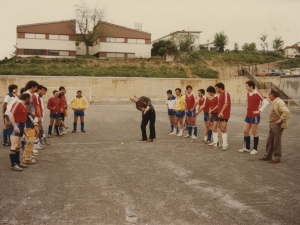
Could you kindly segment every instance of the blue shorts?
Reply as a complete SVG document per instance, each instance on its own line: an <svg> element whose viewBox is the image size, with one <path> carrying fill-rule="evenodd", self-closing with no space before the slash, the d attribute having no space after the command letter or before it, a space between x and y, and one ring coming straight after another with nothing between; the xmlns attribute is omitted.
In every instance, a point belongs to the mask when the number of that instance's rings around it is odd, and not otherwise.
<svg viewBox="0 0 300 225"><path fill-rule="evenodd" d="M178 118L183 118L185 116L185 112L183 111L179 111L175 113L175 116Z"/></svg>
<svg viewBox="0 0 300 225"><path fill-rule="evenodd" d="M204 121L210 121L209 113L204 113Z"/></svg>
<svg viewBox="0 0 300 225"><path fill-rule="evenodd" d="M244 121L247 123L252 124L259 124L260 122L260 116L254 117L250 117L246 116Z"/></svg>
<svg viewBox="0 0 300 225"><path fill-rule="evenodd" d="M195 114L196 110L195 108L192 112L190 109L187 109L187 113L186 116L191 117L195 117L195 116L196 112Z"/></svg>
<svg viewBox="0 0 300 225"><path fill-rule="evenodd" d="M50 118L60 118L60 113L50 113Z"/></svg>
<svg viewBox="0 0 300 225"><path fill-rule="evenodd" d="M84 116L84 111L82 110L74 110L74 116Z"/></svg>
<svg viewBox="0 0 300 225"><path fill-rule="evenodd" d="M168 115L175 116L175 111L172 109L168 109Z"/></svg>
<svg viewBox="0 0 300 225"><path fill-rule="evenodd" d="M34 125L31 120L30 120L28 116L27 117L26 124L26 128L32 128L30 129L34 128Z"/></svg>
<svg viewBox="0 0 300 225"><path fill-rule="evenodd" d="M15 133L14 128L11 123L9 126L9 131L8 129L9 135L17 136L18 137L22 137L24 133L25 124L23 123L16 122L16 124L18 127L20 131L20 133Z"/></svg>
<svg viewBox="0 0 300 225"><path fill-rule="evenodd" d="M9 120L9 116L7 115L5 115L5 118L8 122Z"/></svg>

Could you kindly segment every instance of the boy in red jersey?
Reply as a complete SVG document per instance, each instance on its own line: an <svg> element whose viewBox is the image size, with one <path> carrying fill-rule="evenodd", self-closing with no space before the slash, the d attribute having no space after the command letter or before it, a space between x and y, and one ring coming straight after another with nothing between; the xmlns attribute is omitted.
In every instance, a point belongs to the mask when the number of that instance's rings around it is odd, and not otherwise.
<svg viewBox="0 0 300 225"><path fill-rule="evenodd" d="M255 84L252 80L248 80L246 83L247 97L247 112L244 125L244 138L245 146L244 148L239 150L239 152L247 152L253 155L257 154L257 150L259 140L258 131L258 126L260 122L260 113L266 108L269 103L262 95L262 94L255 89ZM249 132L251 128L254 139L254 145L252 151L250 151L250 136ZM259 110L259 107L261 100L263 104L261 108Z"/></svg>
<svg viewBox="0 0 300 225"><path fill-rule="evenodd" d="M61 109L60 117L63 122L65 121L66 112L67 108L67 101L65 95L66 92L65 87L61 86L60 88L59 86L59 91L58 98L60 99L60 103ZM67 133L63 131L63 127L59 126L61 127L59 128L61 133L65 135L66 133L67 135Z"/></svg>
<svg viewBox="0 0 300 225"><path fill-rule="evenodd" d="M185 137L184 135L185 138L190 137L192 138L190 139L195 139L199 138L197 136L196 115L196 110L195 108L198 103L197 100L196 96L192 93L192 87L191 85L187 85L186 88L187 92L185 97L186 111L187 123L188 129L188 133Z"/></svg>
<svg viewBox="0 0 300 225"><path fill-rule="evenodd" d="M11 169L14 171L20 171L24 170L21 168L25 168L29 166L20 162L20 150L19 152L21 140L24 133L25 124L27 119L27 109L26 105L29 105L31 97L29 93L25 93L20 96L20 100L14 103L10 111L9 116L10 125L9 126L9 133L11 141L11 147L9 156L10 156L11 165Z"/></svg>
<svg viewBox="0 0 300 225"><path fill-rule="evenodd" d="M210 96L212 97L210 103L210 107L209 112L212 125L213 135L213 142L210 143L209 146L214 146L214 149L216 149L219 147L217 146L218 140L218 132L217 128L219 119L218 116L218 103L219 99L217 95L216 94L216 90L213 86L209 86L206 91L207 91Z"/></svg>
<svg viewBox="0 0 300 225"><path fill-rule="evenodd" d="M229 94L226 90L225 92L225 85L222 83L217 83L215 86L217 94L218 92L219 94L218 111L218 115L221 133L222 133L222 149L223 151L227 150L228 146L227 139L227 124L230 117L231 103L231 99Z"/></svg>
<svg viewBox="0 0 300 225"><path fill-rule="evenodd" d="M34 120L35 124L35 128L36 134L34 144L34 148L38 150L42 148L43 147L40 142L39 140L39 136L41 127L41 125L43 118L43 114L42 103L40 97L44 93L42 85L38 85L37 88L36 92L32 95L33 104L34 106L35 116Z"/></svg>
<svg viewBox="0 0 300 225"><path fill-rule="evenodd" d="M204 138L204 143L209 143L211 139L212 133L210 122L209 110L210 108L210 99L205 95L205 91L204 89L200 89L198 90L198 94L199 100L198 105L197 116L202 110L204 113L204 124L205 122L206 132Z"/></svg>
<svg viewBox="0 0 300 225"><path fill-rule="evenodd" d="M59 125L60 112L61 114L60 100L58 97L58 92L59 91L55 90L53 92L53 97L52 97L48 100L47 107L50 111L50 124L48 128L48 138L51 138L51 136L53 124L55 124L55 130L56 134L61 136L60 131L59 133L59 128L58 123Z"/></svg>

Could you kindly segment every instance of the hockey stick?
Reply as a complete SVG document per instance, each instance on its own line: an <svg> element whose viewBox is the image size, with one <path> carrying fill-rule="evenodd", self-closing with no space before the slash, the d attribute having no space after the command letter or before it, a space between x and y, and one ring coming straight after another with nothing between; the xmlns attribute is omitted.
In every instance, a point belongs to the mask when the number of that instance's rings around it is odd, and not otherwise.
<svg viewBox="0 0 300 225"><path fill-rule="evenodd" d="M48 143L46 140L46 136L44 132L44 130L42 124L40 124L40 130L42 134L43 141L44 141L46 145L50 145L52 143Z"/></svg>

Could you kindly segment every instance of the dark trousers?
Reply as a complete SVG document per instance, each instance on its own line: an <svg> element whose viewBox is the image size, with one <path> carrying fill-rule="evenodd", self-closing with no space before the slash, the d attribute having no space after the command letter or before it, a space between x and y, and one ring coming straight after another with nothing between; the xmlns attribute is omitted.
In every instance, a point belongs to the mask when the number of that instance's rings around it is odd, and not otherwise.
<svg viewBox="0 0 300 225"><path fill-rule="evenodd" d="M154 110L152 111L149 110L144 116L142 113L142 120L141 124L142 138L143 140L147 140L146 126L150 120L150 134L149 139L154 139L156 138L155 127L155 123L156 115Z"/></svg>
<svg viewBox="0 0 300 225"><path fill-rule="evenodd" d="M281 141L282 133L284 129L282 127L281 129L281 124L269 124L269 128L270 128L267 140L265 157L268 159L272 159L273 153L274 155L274 160L280 161L281 156L281 152L282 148Z"/></svg>

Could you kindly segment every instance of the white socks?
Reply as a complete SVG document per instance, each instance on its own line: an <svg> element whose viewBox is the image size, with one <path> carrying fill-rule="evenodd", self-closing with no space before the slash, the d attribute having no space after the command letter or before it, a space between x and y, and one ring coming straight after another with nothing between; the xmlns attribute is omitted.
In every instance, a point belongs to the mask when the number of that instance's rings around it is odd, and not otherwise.
<svg viewBox="0 0 300 225"><path fill-rule="evenodd" d="M218 141L218 132L213 132L213 141L216 145Z"/></svg>
<svg viewBox="0 0 300 225"><path fill-rule="evenodd" d="M222 135L223 147L226 147L228 145L227 140L227 133L222 133Z"/></svg>

